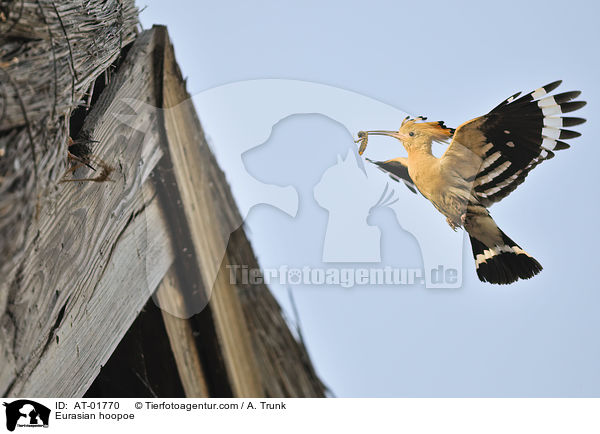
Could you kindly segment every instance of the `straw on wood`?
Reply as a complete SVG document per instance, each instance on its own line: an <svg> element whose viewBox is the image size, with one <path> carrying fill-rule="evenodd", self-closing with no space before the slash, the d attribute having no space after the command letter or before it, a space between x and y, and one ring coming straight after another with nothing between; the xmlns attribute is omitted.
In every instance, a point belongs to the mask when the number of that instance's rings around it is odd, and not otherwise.
<svg viewBox="0 0 600 434"><path fill-rule="evenodd" d="M43 208L41 204L51 202L56 192L56 182L64 171L70 113L82 103L91 85L119 56L123 47L133 41L138 31L138 13L133 0L87 0L83 1L63 0L0 0L0 259L0 294L5 293L10 282L14 280L24 250L28 232L36 231L36 214ZM0 308L4 297L0 295Z"/></svg>

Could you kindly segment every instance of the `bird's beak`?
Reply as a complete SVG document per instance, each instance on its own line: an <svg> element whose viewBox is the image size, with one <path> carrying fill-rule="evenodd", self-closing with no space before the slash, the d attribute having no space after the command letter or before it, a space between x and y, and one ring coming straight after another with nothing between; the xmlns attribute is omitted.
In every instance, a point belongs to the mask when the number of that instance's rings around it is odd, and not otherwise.
<svg viewBox="0 0 600 434"><path fill-rule="evenodd" d="M399 133L399 131L379 130L374 130L370 131L366 131L364 132L370 135L383 135L392 137L402 141L406 139L406 135Z"/></svg>

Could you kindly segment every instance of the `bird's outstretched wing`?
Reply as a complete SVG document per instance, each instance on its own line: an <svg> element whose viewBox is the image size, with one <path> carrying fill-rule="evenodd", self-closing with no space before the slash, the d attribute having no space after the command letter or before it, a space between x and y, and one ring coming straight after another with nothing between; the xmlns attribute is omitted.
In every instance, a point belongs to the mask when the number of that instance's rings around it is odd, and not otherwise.
<svg viewBox="0 0 600 434"><path fill-rule="evenodd" d="M416 194L417 190L415 185L409 174L407 165L406 164L406 158L402 157L385 161L374 161L366 158L367 161L376 165L381 170L389 175L394 180L398 182L402 181L407 187L411 191Z"/></svg>
<svg viewBox="0 0 600 434"><path fill-rule="evenodd" d="M573 117L564 117L563 114L577 110L585 105L584 101L570 101L581 95L579 90L552 95L547 95L558 87L562 81L556 81L519 98L520 92L508 98L485 115L466 122L457 128L450 146L442 157L442 164L460 173L473 184L472 193L484 207L501 200L513 191L522 183L530 171L543 161L552 158L556 150L566 149L570 146L562 140L578 137L580 133L563 128L583 124L585 119Z"/></svg>

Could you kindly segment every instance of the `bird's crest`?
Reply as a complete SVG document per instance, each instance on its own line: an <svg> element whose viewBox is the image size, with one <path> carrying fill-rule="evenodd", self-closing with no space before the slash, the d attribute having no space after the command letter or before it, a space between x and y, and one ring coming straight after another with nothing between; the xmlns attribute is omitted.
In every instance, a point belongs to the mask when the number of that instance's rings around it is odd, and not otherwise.
<svg viewBox="0 0 600 434"><path fill-rule="evenodd" d="M433 141L440 142L445 142L453 136L455 129L446 127L443 121L429 122L422 122L428 118L421 116L412 119L408 116L402 121L400 130L405 129L417 129L424 132L428 135L431 136Z"/></svg>

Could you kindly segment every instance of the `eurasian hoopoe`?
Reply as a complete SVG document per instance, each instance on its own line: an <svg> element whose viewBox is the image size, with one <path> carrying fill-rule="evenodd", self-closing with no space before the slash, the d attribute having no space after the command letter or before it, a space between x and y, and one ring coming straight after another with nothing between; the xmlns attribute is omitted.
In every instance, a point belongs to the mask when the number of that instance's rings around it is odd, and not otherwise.
<svg viewBox="0 0 600 434"><path fill-rule="evenodd" d="M464 123L455 130L445 126L443 122L421 122L427 118L405 119L397 132L380 130L360 132L361 149L364 153L369 134L391 136L401 141L408 153L408 158L401 157L386 161L371 161L397 181L402 180L410 187L414 186L444 215L452 228L463 227L469 233L478 276L480 280L498 284L508 284L520 279L529 279L543 270L540 264L499 229L486 208L507 196L521 184L531 170L543 161L552 158L555 150L567 149L569 145L561 140L579 137L580 133L562 128L582 124L586 119L561 116L585 106L585 101L569 102L580 95L580 90L548 96L562 81L556 81L519 98L520 92L510 97L486 114ZM446 142L451 139L450 145L439 159L432 154L432 142Z"/></svg>

